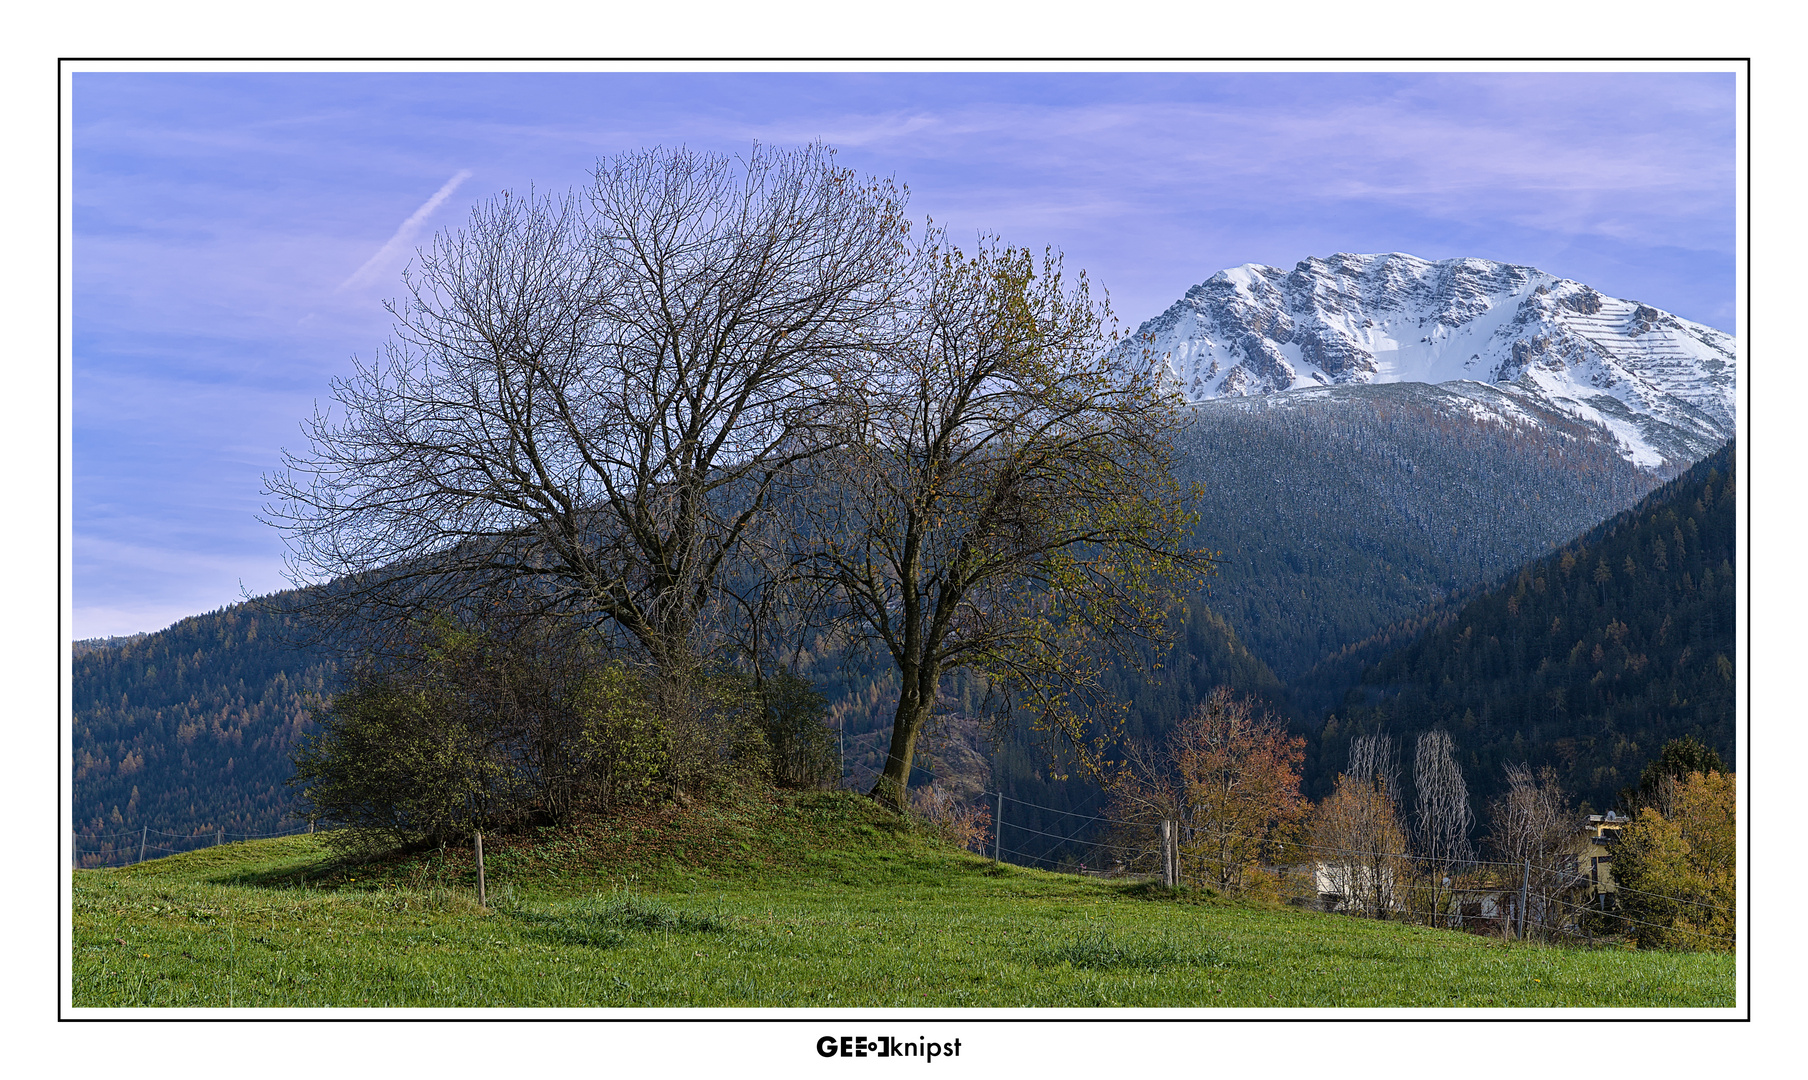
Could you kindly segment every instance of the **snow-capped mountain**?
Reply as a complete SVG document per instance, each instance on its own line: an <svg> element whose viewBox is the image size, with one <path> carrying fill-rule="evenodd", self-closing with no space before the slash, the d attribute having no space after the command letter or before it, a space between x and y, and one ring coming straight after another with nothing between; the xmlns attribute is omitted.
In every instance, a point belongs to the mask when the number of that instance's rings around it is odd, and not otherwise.
<svg viewBox="0 0 1808 1080"><path fill-rule="evenodd" d="M1196 401L1347 384L1482 381L1536 406L1551 407L1609 431L1629 460L1646 469L1675 469L1704 456L1735 433L1735 344L1732 336L1634 301L1612 298L1582 284L1527 267L1471 258L1432 262L1401 253L1307 258L1288 271L1255 263L1221 271L1193 289L1119 348L1163 355L1185 395Z"/></svg>

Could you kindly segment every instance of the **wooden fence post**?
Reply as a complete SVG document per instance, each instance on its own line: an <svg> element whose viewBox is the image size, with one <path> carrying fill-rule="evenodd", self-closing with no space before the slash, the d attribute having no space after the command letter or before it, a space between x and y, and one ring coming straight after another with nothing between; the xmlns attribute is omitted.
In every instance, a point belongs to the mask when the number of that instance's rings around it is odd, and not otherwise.
<svg viewBox="0 0 1808 1080"><path fill-rule="evenodd" d="M1529 888L1529 859L1523 861L1522 872L1522 885L1520 895L1518 919L1518 938L1523 941L1526 934L1526 919Z"/></svg>
<svg viewBox="0 0 1808 1080"><path fill-rule="evenodd" d="M1173 889L1178 887L1177 822L1165 818L1161 824L1162 882L1165 888Z"/></svg>
<svg viewBox="0 0 1808 1080"><path fill-rule="evenodd" d="M1002 819L1002 812L1003 796L1001 790L997 795L997 810L995 818L994 853L994 863L1000 863Z"/></svg>
<svg viewBox="0 0 1808 1080"><path fill-rule="evenodd" d="M1173 870L1174 822L1170 820L1163 820L1163 846L1164 886L1172 889L1175 883Z"/></svg>
<svg viewBox="0 0 1808 1080"><path fill-rule="evenodd" d="M1173 886L1176 890L1181 887L1183 879L1181 861L1181 846L1183 826L1181 820L1175 820L1172 827L1171 854L1173 869Z"/></svg>
<svg viewBox="0 0 1808 1080"><path fill-rule="evenodd" d="M480 907L487 907L482 833L479 829L475 834L475 852L479 899Z"/></svg>

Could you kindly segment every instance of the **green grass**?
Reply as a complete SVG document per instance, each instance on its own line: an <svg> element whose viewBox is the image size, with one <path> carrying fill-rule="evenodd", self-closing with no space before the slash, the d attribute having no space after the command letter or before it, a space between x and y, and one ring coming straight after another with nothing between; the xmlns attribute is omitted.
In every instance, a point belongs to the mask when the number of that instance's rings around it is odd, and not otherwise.
<svg viewBox="0 0 1808 1080"><path fill-rule="evenodd" d="M257 1007L691 1006L1138 1007L1734 1006L1734 964L1731 955L1568 949L1511 944L1448 932L1249 904L991 864L925 838L857 797L823 794L769 800L749 809L670 808L627 821L542 831L537 837L492 838L486 861L490 908L476 905L469 852L429 853L348 866L308 836L217 847L121 869L74 872L74 1004L78 1006Z"/></svg>

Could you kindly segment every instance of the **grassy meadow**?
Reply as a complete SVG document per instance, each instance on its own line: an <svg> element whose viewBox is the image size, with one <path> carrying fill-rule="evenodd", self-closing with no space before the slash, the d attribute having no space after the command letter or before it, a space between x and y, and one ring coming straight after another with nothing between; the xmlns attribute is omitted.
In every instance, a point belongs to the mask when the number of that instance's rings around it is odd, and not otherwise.
<svg viewBox="0 0 1808 1080"><path fill-rule="evenodd" d="M855 795L817 793L761 799L734 809L666 806L630 818L542 830L535 836L485 838L489 908L478 906L470 851L425 851L361 863L340 862L313 836L226 845L122 868L73 872L73 1004L78 1007L1157 1007L1730 1007L1735 1004L1733 955L1549 947L1285 908L1006 866L949 847Z"/></svg>

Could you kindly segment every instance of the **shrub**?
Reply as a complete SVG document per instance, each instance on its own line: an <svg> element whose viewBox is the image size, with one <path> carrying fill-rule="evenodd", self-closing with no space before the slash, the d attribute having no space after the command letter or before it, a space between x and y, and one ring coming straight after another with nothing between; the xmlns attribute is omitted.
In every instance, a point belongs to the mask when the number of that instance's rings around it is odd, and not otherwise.
<svg viewBox="0 0 1808 1080"><path fill-rule="evenodd" d="M671 772L672 740L663 716L649 707L644 680L619 663L604 661L582 637L522 619L501 632L494 626L471 629L442 618L426 625L414 645L383 663L366 663L321 713L317 732L297 747L293 779L307 817L344 827L329 834L329 844L351 853L429 842L445 843L479 830L503 828L536 820L565 821L578 807L605 808L618 801L641 797Z"/></svg>
<svg viewBox="0 0 1808 1080"><path fill-rule="evenodd" d="M984 854L990 851L992 831L990 809L982 802L962 805L953 793L935 786L918 789L912 793L913 810L930 834L958 847Z"/></svg>
<svg viewBox="0 0 1808 1080"><path fill-rule="evenodd" d="M335 698L320 720L317 732L305 738L295 754L296 772L290 783L300 789L307 816L346 827L323 834L326 842L344 853L367 852L423 840L446 841L506 812L518 798L518 779L491 750L484 733L456 703L449 687L415 686L404 680L366 673Z"/></svg>
<svg viewBox="0 0 1808 1080"><path fill-rule="evenodd" d="M770 754L772 781L780 787L799 789L828 787L839 780L840 764L835 732L826 726L828 700L806 679L789 672L783 672L761 686L761 726Z"/></svg>
<svg viewBox="0 0 1808 1080"><path fill-rule="evenodd" d="M579 809L602 811L660 794L720 792L747 781L797 787L822 786L839 772L832 734L823 724L826 701L806 680L788 673L762 683L727 666L651 674L611 659L586 632L548 619L487 613L484 621L463 613L421 624L411 645L354 673L346 689L321 712L318 731L297 749L293 779L307 817L345 827L330 833L330 843L346 852L364 852L464 836L533 821L565 821Z"/></svg>

